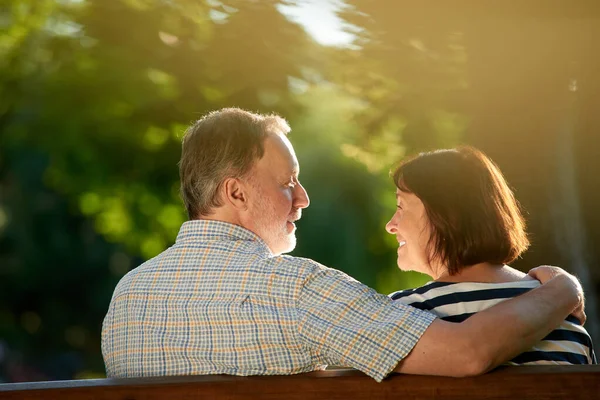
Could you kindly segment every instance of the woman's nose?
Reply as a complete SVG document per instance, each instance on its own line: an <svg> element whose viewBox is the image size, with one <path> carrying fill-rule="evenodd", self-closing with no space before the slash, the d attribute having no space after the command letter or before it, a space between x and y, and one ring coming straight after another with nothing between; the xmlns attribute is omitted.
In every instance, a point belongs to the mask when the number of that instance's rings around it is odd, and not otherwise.
<svg viewBox="0 0 600 400"><path fill-rule="evenodd" d="M391 234L395 234L397 230L394 218L392 218L386 225L386 231Z"/></svg>

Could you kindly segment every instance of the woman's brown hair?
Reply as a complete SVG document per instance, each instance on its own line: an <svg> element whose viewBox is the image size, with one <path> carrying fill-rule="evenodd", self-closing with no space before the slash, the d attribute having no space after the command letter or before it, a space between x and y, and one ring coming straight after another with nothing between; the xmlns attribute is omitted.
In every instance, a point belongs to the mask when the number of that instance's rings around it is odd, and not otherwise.
<svg viewBox="0 0 600 400"><path fill-rule="evenodd" d="M432 228L432 234L429 240L430 261L436 259L446 265L450 274L456 274L463 267L483 262L498 264L512 262L529 247L529 242L525 229L525 222L516 199L496 164L482 152L470 146L463 146L453 149L446 149L423 153L403 161L395 170L392 177L399 190L416 195L423 203Z"/></svg>

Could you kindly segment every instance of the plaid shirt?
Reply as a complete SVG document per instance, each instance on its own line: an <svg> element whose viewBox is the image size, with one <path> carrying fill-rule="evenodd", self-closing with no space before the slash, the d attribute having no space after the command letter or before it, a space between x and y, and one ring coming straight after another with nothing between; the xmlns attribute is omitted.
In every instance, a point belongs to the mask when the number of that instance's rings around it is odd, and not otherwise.
<svg viewBox="0 0 600 400"><path fill-rule="evenodd" d="M308 259L286 256L273 256L264 242L252 232L238 226L222 222L194 220L183 224L174 246L128 273L117 285L102 329L102 349L108 377L207 374L256 375L291 374L324 369L327 364L354 367L380 381L409 353L435 316L391 300L337 270L328 268Z"/></svg>

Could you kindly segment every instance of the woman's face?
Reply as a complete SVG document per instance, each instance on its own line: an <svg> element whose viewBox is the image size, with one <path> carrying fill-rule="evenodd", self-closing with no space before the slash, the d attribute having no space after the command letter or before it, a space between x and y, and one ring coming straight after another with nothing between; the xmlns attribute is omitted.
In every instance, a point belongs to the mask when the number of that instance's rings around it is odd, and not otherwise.
<svg viewBox="0 0 600 400"><path fill-rule="evenodd" d="M427 246L431 233L431 228L425 208L421 200L415 195L397 190L396 194L397 202L397 209L390 221L386 225L387 232L396 236L399 246L397 252L397 263L399 268L404 271L415 271L427 274L435 278L433 275L432 267L429 262L430 257L427 250Z"/></svg>

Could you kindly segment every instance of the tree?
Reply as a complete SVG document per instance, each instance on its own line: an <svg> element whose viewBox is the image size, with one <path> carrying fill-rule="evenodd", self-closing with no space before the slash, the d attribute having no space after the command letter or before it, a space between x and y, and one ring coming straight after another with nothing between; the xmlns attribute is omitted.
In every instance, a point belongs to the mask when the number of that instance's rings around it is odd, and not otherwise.
<svg viewBox="0 0 600 400"><path fill-rule="evenodd" d="M1 279L0 333L5 345L4 379L23 380L101 376L100 329L114 287L122 275L171 244L185 215L178 193L177 165L181 135L191 120L219 107L234 105L264 112L278 112L290 119L303 171L302 177L314 202L300 223L298 255L310 257L346 271L370 285L387 280L381 276L394 268L394 254L382 226L394 193L381 162L368 168L361 162L368 156L360 147L360 127L351 122L363 106L325 80L333 51L315 44L299 26L278 13L276 1L233 1L99 0L83 2L13 1L8 8L9 31L1 39L0 84L0 127L3 136L0 151L0 251ZM380 286L384 290L395 290L398 286Z"/></svg>

